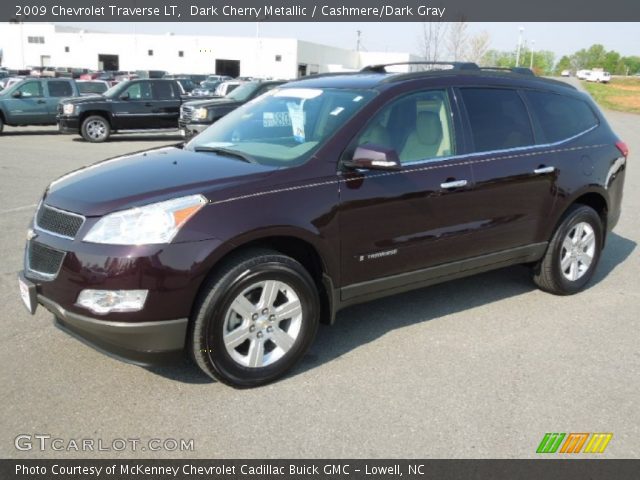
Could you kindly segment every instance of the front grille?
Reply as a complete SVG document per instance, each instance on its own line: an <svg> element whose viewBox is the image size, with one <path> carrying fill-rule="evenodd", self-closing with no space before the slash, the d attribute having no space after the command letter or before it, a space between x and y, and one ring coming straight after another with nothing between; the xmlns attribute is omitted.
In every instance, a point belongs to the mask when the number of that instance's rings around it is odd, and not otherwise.
<svg viewBox="0 0 640 480"><path fill-rule="evenodd" d="M57 275L66 253L51 248L36 242L32 241L28 243L27 252L27 270L39 276L45 277L45 279L52 279Z"/></svg>
<svg viewBox="0 0 640 480"><path fill-rule="evenodd" d="M190 121L192 118L194 110L194 107L190 106L183 105L181 108L180 115L180 119L186 121Z"/></svg>
<svg viewBox="0 0 640 480"><path fill-rule="evenodd" d="M79 215L53 208L46 205L42 204L38 210L36 217L36 224L37 228L62 236L73 239L84 222L84 217Z"/></svg>

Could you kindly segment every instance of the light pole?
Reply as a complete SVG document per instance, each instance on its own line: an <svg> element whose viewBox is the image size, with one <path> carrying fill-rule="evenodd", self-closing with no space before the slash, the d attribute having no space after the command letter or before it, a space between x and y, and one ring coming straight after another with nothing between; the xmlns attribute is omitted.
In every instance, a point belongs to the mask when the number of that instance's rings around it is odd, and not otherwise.
<svg viewBox="0 0 640 480"><path fill-rule="evenodd" d="M519 67L520 60L520 56L522 44L522 35L524 31L524 27L520 26L522 27L519 27L519 33L517 50L516 61L516 67Z"/></svg>
<svg viewBox="0 0 640 480"><path fill-rule="evenodd" d="M535 42L533 39L531 42L530 62L530 67L528 67L532 70L533 69L534 53L534 48Z"/></svg>

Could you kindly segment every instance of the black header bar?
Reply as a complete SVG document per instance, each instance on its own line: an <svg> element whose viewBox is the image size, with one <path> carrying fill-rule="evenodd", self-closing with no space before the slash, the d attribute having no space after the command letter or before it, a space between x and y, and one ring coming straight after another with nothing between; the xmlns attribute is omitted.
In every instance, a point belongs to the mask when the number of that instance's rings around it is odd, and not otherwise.
<svg viewBox="0 0 640 480"><path fill-rule="evenodd" d="M383 21L406 22L429 21L466 21L470 22L491 21L563 22L640 21L640 0L543 0L527 1L505 0L185 0L4 0L0 4L0 21L45 22L220 22L378 22Z"/></svg>

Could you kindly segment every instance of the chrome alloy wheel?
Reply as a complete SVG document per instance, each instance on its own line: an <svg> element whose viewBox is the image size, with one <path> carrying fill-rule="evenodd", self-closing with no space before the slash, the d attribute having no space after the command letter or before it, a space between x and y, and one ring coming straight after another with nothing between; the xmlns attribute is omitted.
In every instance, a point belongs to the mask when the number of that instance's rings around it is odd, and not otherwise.
<svg viewBox="0 0 640 480"><path fill-rule="evenodd" d="M235 298L226 312L223 329L223 339L227 352L235 362L246 367L257 368L268 366L282 358L294 345L300 333L302 324L302 309L299 297L293 288L284 282L268 280L255 283L248 287Z"/></svg>
<svg viewBox="0 0 640 480"><path fill-rule="evenodd" d="M580 279L588 270L593 261L596 249L596 238L593 227L588 222L580 222L571 228L567 234L562 244L560 259L562 273L567 280L574 281Z"/></svg>
<svg viewBox="0 0 640 480"><path fill-rule="evenodd" d="M89 137L95 140L99 140L103 138L106 134L106 127L103 121L94 120L89 122L86 126L86 131Z"/></svg>

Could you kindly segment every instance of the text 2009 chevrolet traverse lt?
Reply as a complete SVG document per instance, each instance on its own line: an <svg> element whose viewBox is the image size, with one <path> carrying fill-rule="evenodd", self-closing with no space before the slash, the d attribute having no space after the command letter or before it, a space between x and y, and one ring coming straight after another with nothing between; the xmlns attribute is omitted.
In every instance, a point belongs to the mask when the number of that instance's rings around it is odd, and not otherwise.
<svg viewBox="0 0 640 480"><path fill-rule="evenodd" d="M226 383L242 387L261 385L282 375L302 357L313 340L320 320L331 322L336 312L344 306L507 265L530 264L535 284L554 294L571 294L580 291L593 275L608 233L618 223L628 148L617 138L591 99L567 85L526 75L480 71L474 64L460 64L449 70L390 75L381 65L358 73L316 77L287 84L229 114L188 143L107 160L64 176L47 187L28 234L24 271L20 278L21 294L31 312L39 303L52 312L61 326L102 349L143 365L188 352L204 372Z"/></svg>

